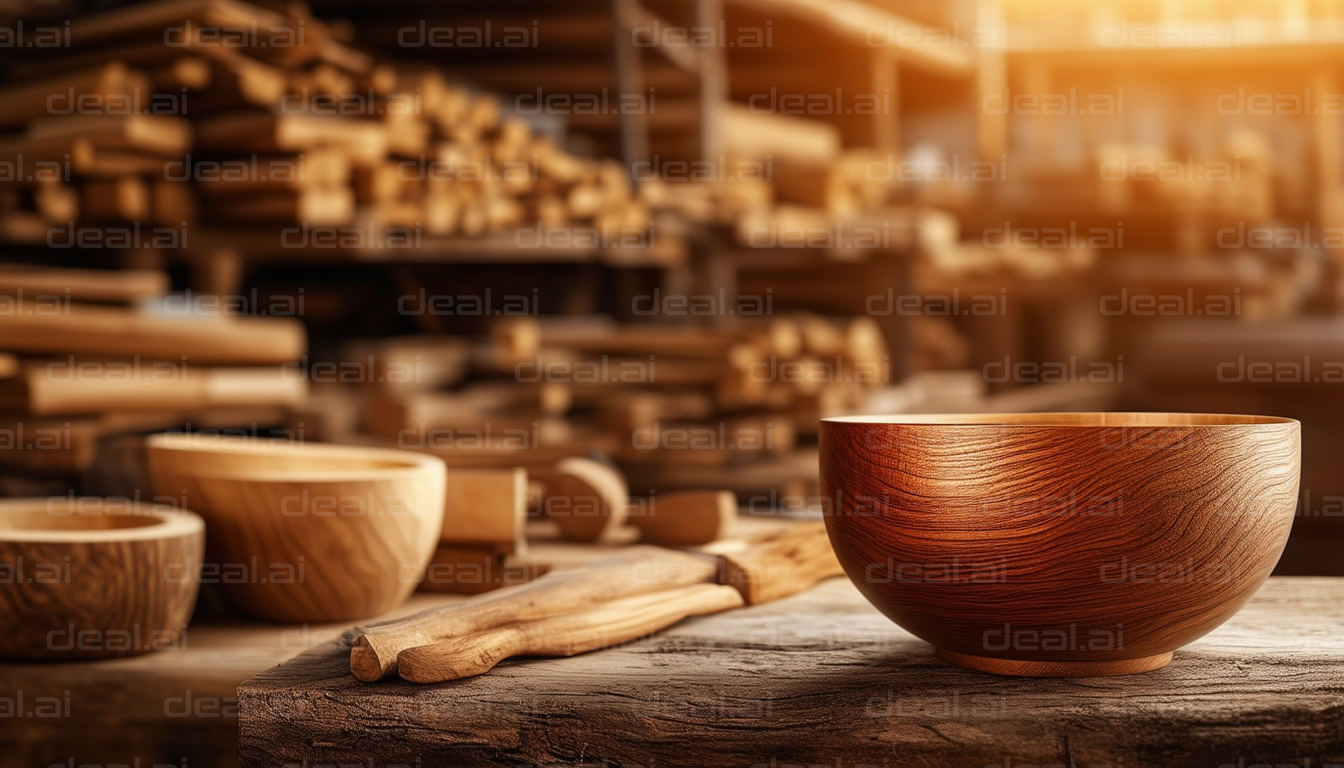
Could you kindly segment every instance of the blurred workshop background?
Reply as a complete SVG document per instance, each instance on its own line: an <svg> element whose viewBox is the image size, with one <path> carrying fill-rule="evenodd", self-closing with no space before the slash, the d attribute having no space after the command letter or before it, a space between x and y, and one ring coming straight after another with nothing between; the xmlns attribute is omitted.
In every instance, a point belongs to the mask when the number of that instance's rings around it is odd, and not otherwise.
<svg viewBox="0 0 1344 768"><path fill-rule="evenodd" d="M1169 410L1275 414L1303 421L1303 472L1299 516L1278 573L1344 575L1344 39L1344 5L1336 0L1067 0L535 0L72 3L8 0L0 4L0 242L0 495L145 495L141 436L163 430L215 431L427 450L457 467L523 466L535 480L566 456L598 456L619 466L634 496L685 488L731 488L746 514L816 512L817 419L846 412ZM182 364L156 383L152 359ZM531 508L544 515L544 490L532 489Z"/></svg>

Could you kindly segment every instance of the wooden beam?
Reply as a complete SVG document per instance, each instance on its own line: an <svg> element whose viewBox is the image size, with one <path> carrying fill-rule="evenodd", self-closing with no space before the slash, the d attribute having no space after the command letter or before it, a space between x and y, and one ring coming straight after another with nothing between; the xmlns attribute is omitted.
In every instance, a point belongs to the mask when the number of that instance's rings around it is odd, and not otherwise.
<svg viewBox="0 0 1344 768"><path fill-rule="evenodd" d="M882 51L877 51L870 56L870 84L874 97L878 100L879 108L872 120L872 135L869 145L884 152L899 153L901 147L900 140L900 103L899 62L897 58Z"/></svg>
<svg viewBox="0 0 1344 768"><path fill-rule="evenodd" d="M997 41L997 46L983 46L977 49L977 65L975 69L975 88L973 112L977 117L977 140L980 159L996 162L1007 152L1007 115L1000 112L991 112L986 109L987 97L1001 95L1007 86L1006 61L1002 46L1003 41ZM1001 11L994 3L979 3L977 10L977 27L997 29L1001 26Z"/></svg>
<svg viewBox="0 0 1344 768"><path fill-rule="evenodd" d="M1339 145L1344 138L1344 119L1324 103L1330 95L1336 93L1338 82L1333 68L1323 66L1313 74L1311 82L1313 97L1317 102L1313 107L1313 128L1316 158L1317 186L1316 212L1323 228L1337 228L1344 220L1344 156ZM1344 249L1335 244L1325 246L1335 264L1337 273L1344 273ZM1344 275L1336 283L1334 294L1336 310L1344 307Z"/></svg>
<svg viewBox="0 0 1344 768"><path fill-rule="evenodd" d="M975 61L968 49L946 45L921 44L921 40L947 37L947 29L929 29L916 22L857 0L727 0L737 6L772 15L788 15L859 45L892 49L905 62L922 69L949 76L968 76L975 72Z"/></svg>
<svg viewBox="0 0 1344 768"><path fill-rule="evenodd" d="M699 48L700 100L700 154L702 160L717 161L724 150L724 115L729 99L727 56L722 40L718 45ZM696 0L696 23L700 28L718 29L723 20L723 0Z"/></svg>

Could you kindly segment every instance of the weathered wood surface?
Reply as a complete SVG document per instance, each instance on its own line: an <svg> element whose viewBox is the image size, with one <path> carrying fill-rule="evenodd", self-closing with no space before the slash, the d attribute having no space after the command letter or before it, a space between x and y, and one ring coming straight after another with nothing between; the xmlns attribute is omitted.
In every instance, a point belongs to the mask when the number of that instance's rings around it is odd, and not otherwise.
<svg viewBox="0 0 1344 768"><path fill-rule="evenodd" d="M141 768L233 768L238 765L238 685L315 645L339 639L351 622L323 624L268 624L227 615L212 588L202 594L202 606L176 647L130 658L58 663L0 662L0 768L46 768L51 765ZM621 550L616 544L580 545L557 541L554 526L544 523L529 526L529 553L520 561L533 565L543 563L559 567L578 567ZM417 593L405 604L379 619L392 619L449 602L465 600L461 595ZM761 532L779 524L774 519L742 519L743 535Z"/></svg>
<svg viewBox="0 0 1344 768"><path fill-rule="evenodd" d="M692 620L651 638L617 648L567 659L513 659L483 677L425 686L394 680L360 684L347 672L348 651L337 642L326 643L247 681L238 689L242 765L250 767L334 763L385 766L565 765L826 766L1087 766L1302 766L1344 765L1344 579L1272 578L1244 609L1218 630L1179 652L1170 666L1144 675L1070 680L997 677L953 667L870 607L847 581L836 578L791 599Z"/></svg>
<svg viewBox="0 0 1344 768"><path fill-rule="evenodd" d="M227 616L194 621L182 634L176 647L129 658L55 663L0 662L0 768L46 768L51 765L142 768L158 765L180 768L230 768L237 765L238 711L236 692L239 684L312 646L339 638L349 624L282 625L251 622ZM401 615L445 602L445 596L417 594L396 612Z"/></svg>

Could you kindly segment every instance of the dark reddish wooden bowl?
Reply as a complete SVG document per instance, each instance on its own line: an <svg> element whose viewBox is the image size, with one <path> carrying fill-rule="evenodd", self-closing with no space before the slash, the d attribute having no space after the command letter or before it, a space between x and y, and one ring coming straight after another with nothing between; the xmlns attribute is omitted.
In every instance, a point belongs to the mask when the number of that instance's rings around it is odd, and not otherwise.
<svg viewBox="0 0 1344 768"><path fill-rule="evenodd" d="M1260 416L1130 413L927 415L823 419L820 432L821 484L829 503L826 520L831 541L849 577L875 607L957 664L1000 674L1047 676L1111 675L1147 671L1168 663L1174 650L1206 634L1233 615L1259 588L1278 560L1293 522L1300 466L1300 424L1294 420Z"/></svg>

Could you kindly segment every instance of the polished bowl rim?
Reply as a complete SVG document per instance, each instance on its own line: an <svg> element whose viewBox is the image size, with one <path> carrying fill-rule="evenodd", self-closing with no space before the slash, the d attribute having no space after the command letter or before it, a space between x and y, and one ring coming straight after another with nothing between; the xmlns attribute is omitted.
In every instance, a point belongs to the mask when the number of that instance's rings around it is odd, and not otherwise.
<svg viewBox="0 0 1344 768"><path fill-rule="evenodd" d="M191 511L169 506L139 502L129 502L123 506L134 510L128 514L90 515L76 511L69 512L68 519L99 517L138 521L134 525L99 528L40 528L24 527L10 528L0 525L0 542L49 543L108 543L171 539L195 535L205 532L204 518ZM49 511L53 503L64 503L68 509L72 501L69 496L0 499L0 517L20 516L36 516ZM74 501L105 500L100 497L75 497Z"/></svg>
<svg viewBox="0 0 1344 768"><path fill-rule="evenodd" d="M301 458L317 461L328 459L344 465L331 468L256 467L236 468L193 466L159 465L151 458L150 474L167 474L204 479L249 482L315 483L332 482L372 482L415 478L426 472L445 472L445 463L437 457L409 450L383 447L303 442L273 442L265 438L205 435L184 433L160 433L148 437L145 443L150 454L233 454L264 460L268 455L283 459ZM349 467L349 461L362 466Z"/></svg>
<svg viewBox="0 0 1344 768"><path fill-rule="evenodd" d="M1298 425L1297 419L1263 415L1187 412L1146 412L1098 411L1092 412L980 413L888 414L833 416L821 418L821 423L875 426L931 427L1056 428L1089 429L1126 427L1143 429L1172 428L1202 428Z"/></svg>

